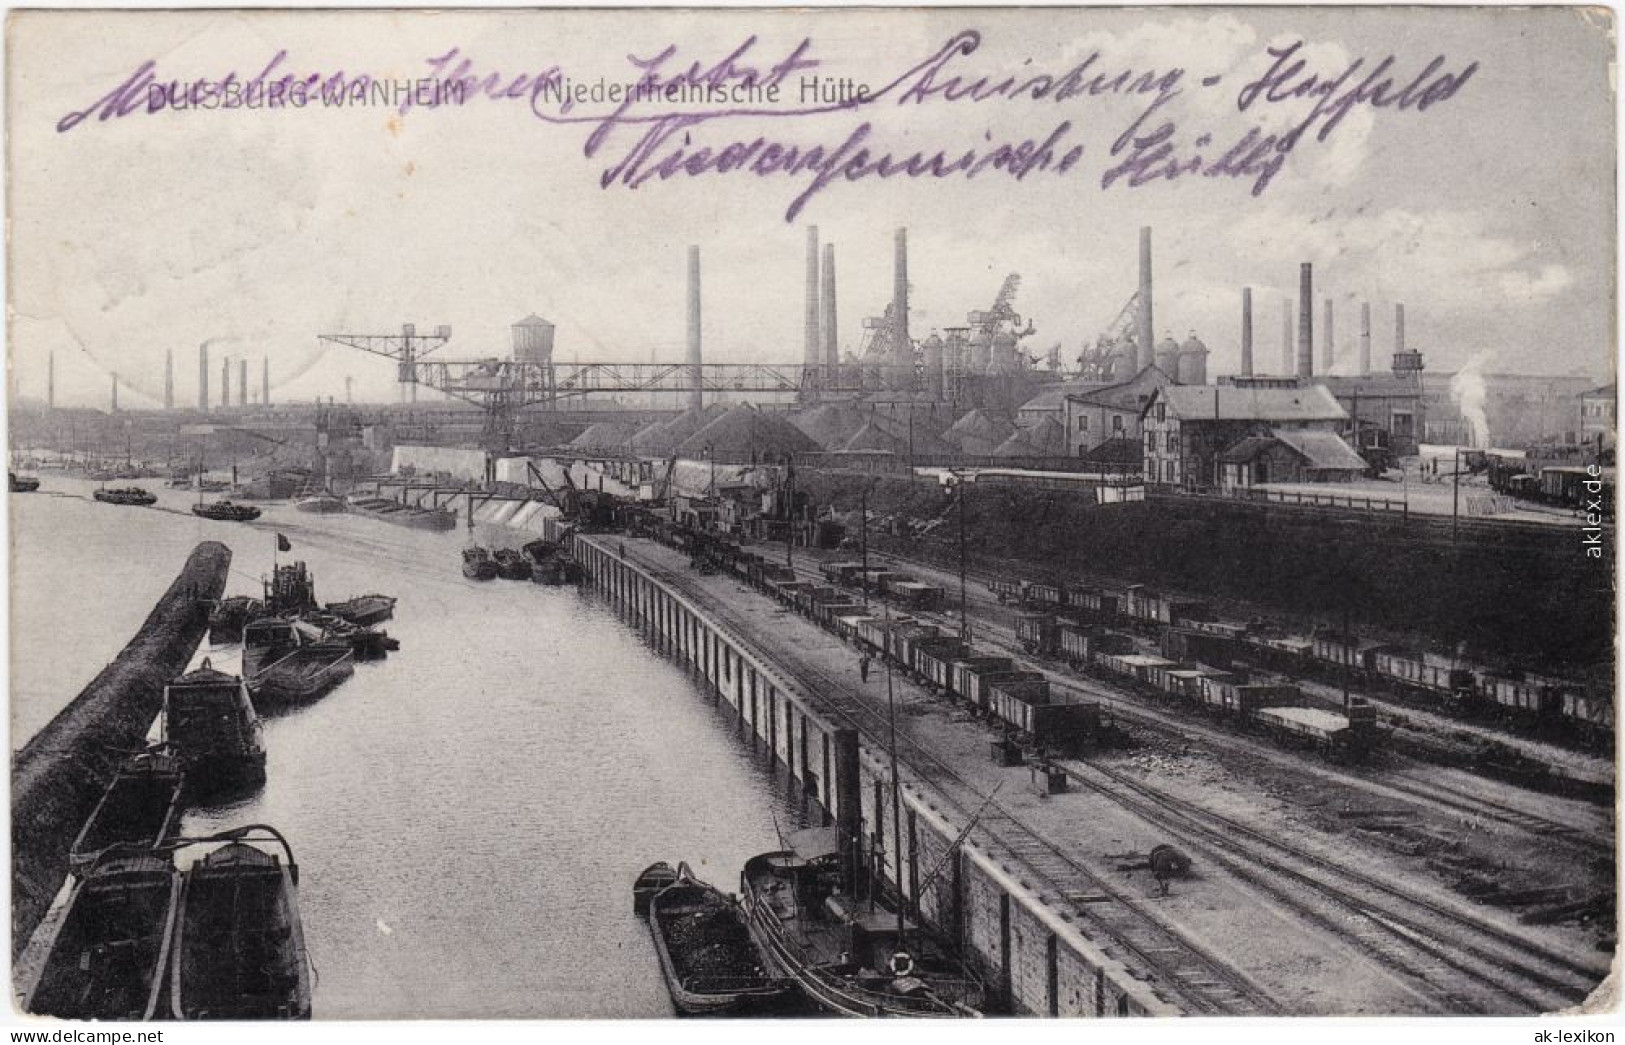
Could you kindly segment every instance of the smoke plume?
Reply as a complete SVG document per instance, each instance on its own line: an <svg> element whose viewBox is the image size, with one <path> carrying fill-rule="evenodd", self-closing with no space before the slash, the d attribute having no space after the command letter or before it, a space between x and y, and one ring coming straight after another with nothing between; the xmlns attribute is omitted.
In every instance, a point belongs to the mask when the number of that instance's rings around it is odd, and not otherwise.
<svg viewBox="0 0 1625 1045"><path fill-rule="evenodd" d="M1489 429L1485 407L1486 401L1486 389L1483 377L1483 368L1491 353L1486 350L1474 354L1457 372L1451 379L1450 390L1452 398L1469 426L1469 445L1478 448L1487 447L1489 442Z"/></svg>

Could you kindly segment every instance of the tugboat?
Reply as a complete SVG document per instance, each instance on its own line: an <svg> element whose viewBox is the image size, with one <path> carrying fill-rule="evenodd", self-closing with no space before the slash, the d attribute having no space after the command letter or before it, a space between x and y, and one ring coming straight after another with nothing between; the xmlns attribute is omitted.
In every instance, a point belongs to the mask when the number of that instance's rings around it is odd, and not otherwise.
<svg viewBox="0 0 1625 1045"><path fill-rule="evenodd" d="M221 835L232 840L193 864L185 873L175 934L170 997L171 1015L180 1020L226 1019L230 1020L309 1019L311 1014L311 976L297 898L298 868L286 838L267 825L253 825ZM282 850L281 856L245 839L256 833L267 833Z"/></svg>
<svg viewBox="0 0 1625 1045"><path fill-rule="evenodd" d="M226 645L240 642L245 624L263 614L264 606L263 601L247 596L232 596L217 602L209 618L210 639L211 645Z"/></svg>
<svg viewBox="0 0 1625 1045"><path fill-rule="evenodd" d="M70 872L81 873L93 866L103 852L116 845L130 849L152 849L161 846L179 819L184 778L173 755L159 752L148 752L133 757L118 770L100 801L72 844L68 856Z"/></svg>
<svg viewBox="0 0 1625 1045"><path fill-rule="evenodd" d="M271 578L265 587L264 601L267 614L274 615L295 614L319 608L314 593L313 579L304 562L298 561L275 567Z"/></svg>
<svg viewBox="0 0 1625 1045"><path fill-rule="evenodd" d="M790 982L770 975L738 902L696 878L686 863L680 863L674 880L648 897L647 918L664 978L677 1011L682 1015L764 1014L791 992ZM640 876L639 887L645 887L645 878Z"/></svg>
<svg viewBox="0 0 1625 1045"><path fill-rule="evenodd" d="M256 520L261 516L261 510L257 507L235 504L226 498L209 504L200 503L192 507L192 512L197 516L214 520L244 522Z"/></svg>
<svg viewBox="0 0 1625 1045"><path fill-rule="evenodd" d="M101 855L74 883L63 910L48 914L17 963L16 978L26 1013L70 1019L150 1020L159 1014L178 913L181 878L168 858L153 854L114 850Z"/></svg>
<svg viewBox="0 0 1625 1045"><path fill-rule="evenodd" d="M93 492L94 499L104 503L132 506L149 506L156 503L157 499L155 495L139 487L125 487L127 488L99 489Z"/></svg>
<svg viewBox="0 0 1625 1045"><path fill-rule="evenodd" d="M354 671L354 652L349 642L328 640L316 626L305 621L282 618L262 618L244 627L243 670L248 689L260 706L265 708L289 706L314 701L350 677Z"/></svg>
<svg viewBox="0 0 1625 1045"><path fill-rule="evenodd" d="M498 576L504 579L515 580L527 580L531 578L531 563L517 550L504 548L496 550L493 554Z"/></svg>
<svg viewBox="0 0 1625 1045"><path fill-rule="evenodd" d="M484 581L494 579L498 573L497 563L492 559L489 552L482 547L475 546L464 549L462 553L463 562L462 571L465 577L473 580Z"/></svg>
<svg viewBox="0 0 1625 1045"><path fill-rule="evenodd" d="M266 758L261 726L243 679L214 670L206 658L201 667L170 682L165 688L162 713L164 742L174 754L179 768L186 774L189 792L213 796L263 784Z"/></svg>
<svg viewBox="0 0 1625 1045"><path fill-rule="evenodd" d="M326 604L325 609L330 613L358 626L369 627L392 618L397 599L393 597L377 594L369 594L356 597L343 602Z"/></svg>
<svg viewBox="0 0 1625 1045"><path fill-rule="evenodd" d="M40 480L36 477L20 476L13 472L8 472L9 488L10 492L17 493L37 491L40 485Z"/></svg>

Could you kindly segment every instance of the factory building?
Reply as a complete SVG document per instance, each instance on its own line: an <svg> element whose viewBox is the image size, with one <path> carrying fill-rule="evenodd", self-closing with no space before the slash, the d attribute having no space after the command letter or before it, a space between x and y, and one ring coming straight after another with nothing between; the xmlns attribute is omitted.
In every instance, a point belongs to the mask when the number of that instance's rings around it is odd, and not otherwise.
<svg viewBox="0 0 1625 1045"><path fill-rule="evenodd" d="M1143 369L1129 380L1064 395L1064 424L1067 435L1067 456L1090 458L1108 442L1119 441L1138 447L1142 439L1141 419L1146 406L1157 391L1174 383L1172 377L1154 365Z"/></svg>
<svg viewBox="0 0 1625 1045"><path fill-rule="evenodd" d="M1610 383L1590 390L1580 395L1580 433L1582 442L1595 445L1600 439L1602 445L1612 447L1617 440L1617 383Z"/></svg>
<svg viewBox="0 0 1625 1045"><path fill-rule="evenodd" d="M1155 390L1141 414L1144 477L1150 483L1206 488L1224 485L1223 454L1234 449L1247 458L1246 463L1263 462L1263 467L1247 471L1249 485L1262 481L1344 481L1364 470L1364 462L1338 435L1350 418L1327 389L1319 385L1291 388L1257 388L1228 386L1183 386L1170 384ZM1269 475L1270 462L1298 459L1298 465L1286 475ZM1284 444L1283 449L1244 441L1262 438Z"/></svg>
<svg viewBox="0 0 1625 1045"><path fill-rule="evenodd" d="M1350 442L1362 451L1385 448L1394 456L1416 455L1418 443L1425 429L1426 403L1421 382L1413 375L1396 373L1391 375L1375 374L1360 376L1326 376L1318 379L1349 415L1350 421L1345 433Z"/></svg>

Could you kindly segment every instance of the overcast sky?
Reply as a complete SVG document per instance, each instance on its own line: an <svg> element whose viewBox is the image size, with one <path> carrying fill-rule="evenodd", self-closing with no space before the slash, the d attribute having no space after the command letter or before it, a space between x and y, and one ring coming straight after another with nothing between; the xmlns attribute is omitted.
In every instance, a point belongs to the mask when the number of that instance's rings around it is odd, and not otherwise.
<svg viewBox="0 0 1625 1045"><path fill-rule="evenodd" d="M1375 359L1391 352L1393 303L1406 304L1409 340L1438 371L1482 355L1488 369L1609 377L1613 363L1614 159L1610 25L1571 10L1212 10L1196 11L769 13L181 13L13 15L8 87L11 359L22 392L43 398L47 351L56 351L58 403L106 406L110 370L125 375L124 406L161 401L164 351L175 350L177 401L195 401L198 344L213 339L211 382L223 355L248 357L257 392L260 357L271 357L274 399L341 394L348 374L360 399L393 399L393 371L384 361L318 343L318 334L453 326L449 357L506 354L511 323L534 312L556 323L558 360L677 360L683 355L685 245L703 248L706 358L710 362L801 358L806 224L837 245L840 344L851 349L890 295L892 230L909 228L914 333L963 324L966 311L988 307L1007 273L1024 277L1017 308L1038 328L1025 347L1040 354L1059 341L1068 360L1111 322L1135 288L1137 227L1155 227L1157 335L1199 333L1213 351L1210 374L1237 368L1240 287L1253 285L1260 368L1279 360L1281 295L1295 294L1299 261L1314 261L1318 296L1337 300L1339 355L1353 358L1360 301L1373 303ZM538 120L524 99L400 113L381 107L140 113L57 130L153 58L161 80L252 76L284 49L283 70L417 78L454 46L482 73L534 73L556 65L578 82L630 77L628 59L676 45L678 59L713 65L752 33L759 39L741 64L772 65L806 37L820 74L881 87L932 55L963 29L979 30L981 45L946 68L961 75L1060 74L1098 52L1090 73L1186 71L1154 121L1174 121L1178 156L1219 154L1253 127L1280 132L1308 117L1312 100L1238 108L1238 94L1272 64L1266 48L1300 40L1307 67L1328 77L1393 56L1398 89L1440 56L1439 74L1477 67L1453 95L1423 112L1357 108L1322 142L1306 135L1259 196L1251 178L1202 177L1102 188L1111 144L1154 96L896 104L900 91L856 112L712 120L690 131L690 149L756 138L834 149L867 120L870 146L902 156L1043 139L1067 120L1061 148L1084 147L1069 172L831 183L791 222L785 213L812 176L711 174L602 189L600 180L640 131L618 127L596 158L583 155L589 127Z"/></svg>

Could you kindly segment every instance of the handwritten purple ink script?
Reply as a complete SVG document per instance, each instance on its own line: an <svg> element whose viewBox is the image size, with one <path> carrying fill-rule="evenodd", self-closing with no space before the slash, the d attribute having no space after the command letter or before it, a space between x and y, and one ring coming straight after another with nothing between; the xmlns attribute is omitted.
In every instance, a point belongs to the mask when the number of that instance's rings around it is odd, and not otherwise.
<svg viewBox="0 0 1625 1045"><path fill-rule="evenodd" d="M1176 64L1162 69L1118 65L1096 50L1066 68L1044 71L1022 62L1020 72L978 70L972 65L983 41L981 33L965 29L926 56L878 82L830 75L810 37L771 53L752 35L715 62L687 58L673 44L648 55L627 55L624 78L576 82L558 63L516 73L485 68L457 47L428 59L424 77L404 83L346 71L292 71L284 50L250 76L163 78L150 58L100 98L59 118L58 133L126 117L207 109L339 108L384 103L399 111L443 110L476 104L519 104L540 123L584 130L583 157L602 164L600 188L638 189L652 182L737 175L782 179L800 184L784 215L791 222L832 186L878 180L1068 177L1091 171L1100 189L1130 189L1193 178L1236 180L1261 197L1305 140L1326 144L1354 111L1419 115L1456 97L1479 69L1476 60L1454 68L1440 55L1408 75L1398 57L1356 57L1334 71L1312 69L1303 40L1266 48L1256 61L1261 71L1228 97L1222 75L1195 76ZM902 122L929 143L902 150L885 145L882 126ZM760 132L763 126L797 128L813 140ZM962 134L952 145L929 141L929 134ZM1188 115L1196 98L1209 99L1202 118ZM1093 166L1083 163L1093 140L1102 154ZM1038 131L1005 131L1005 123L1033 124ZM923 119L940 111L952 114L946 122ZM1228 121L1224 128L1211 125L1216 111Z"/></svg>

